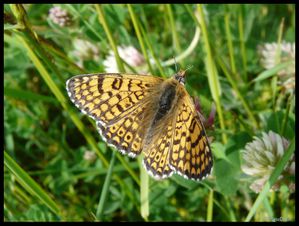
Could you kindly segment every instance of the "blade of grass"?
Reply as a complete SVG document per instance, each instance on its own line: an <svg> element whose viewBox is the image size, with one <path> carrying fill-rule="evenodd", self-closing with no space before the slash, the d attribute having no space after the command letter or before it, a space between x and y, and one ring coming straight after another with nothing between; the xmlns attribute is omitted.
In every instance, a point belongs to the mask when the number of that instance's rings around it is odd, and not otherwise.
<svg viewBox="0 0 299 226"><path fill-rule="evenodd" d="M177 56L175 56L175 60L172 58L161 63L162 66L169 66L175 64L176 62L180 62L191 54L197 45L200 37L200 26L196 26L196 28L194 36L190 44L186 50ZM185 7L187 11L193 19L193 20L197 20L194 14L189 6L190 5L184 4Z"/></svg>
<svg viewBox="0 0 299 226"><path fill-rule="evenodd" d="M121 59L118 52L117 46L115 42L112 34L110 30L106 20L105 17L104 12L101 5L96 4L95 6L98 14L99 20L103 27L108 39L114 53L115 57L118 67L119 71L121 72L125 72L125 69Z"/></svg>
<svg viewBox="0 0 299 226"><path fill-rule="evenodd" d="M210 47L208 34L207 27L205 21L202 5L198 5L197 8L198 11L200 16L200 21L196 20L196 22L201 28L203 35L204 42L203 43L203 47L205 50L206 55L204 60L207 72L208 79L211 92L213 99L215 103L221 129L225 130L224 116L223 116L220 99L221 91L220 83L219 82L218 73L215 64L213 60L211 49ZM223 143L227 143L227 135L224 133L222 133L222 137Z"/></svg>
<svg viewBox="0 0 299 226"><path fill-rule="evenodd" d="M50 43L49 43L39 36L38 40L39 40L41 45L45 48L47 52L59 57L61 59L63 59L64 63L65 63L64 67L66 67L65 65L67 65L68 72L69 71L73 72L71 73L82 74L86 74L88 73L84 69L80 67L71 60L58 46L55 46ZM59 63L58 59L57 61L56 59L56 63Z"/></svg>
<svg viewBox="0 0 299 226"><path fill-rule="evenodd" d="M221 213L221 211L228 220L230 216L229 215L227 208L224 207L222 202L220 205L219 201L218 201L215 199L213 199L213 202L216 204L214 205L220 209L216 212Z"/></svg>
<svg viewBox="0 0 299 226"><path fill-rule="evenodd" d="M287 105L286 114L285 112L284 118L282 123L281 132L280 134L284 135L286 127L288 120L289 116L288 118L290 112L291 106L293 102L292 102L294 95L295 94L291 93L288 98Z"/></svg>
<svg viewBox="0 0 299 226"><path fill-rule="evenodd" d="M177 53L180 53L181 51L181 49L178 36L178 32L176 30L174 19L174 18L171 6L170 4L166 4L165 6L167 15L168 15L172 36L174 48Z"/></svg>
<svg viewBox="0 0 299 226"><path fill-rule="evenodd" d="M257 76L256 78L251 81L252 82L259 82L269 78L276 75L277 73L283 69L288 67L288 66L294 62L290 61L285 61L287 62L280 63L275 66L272 68L264 71L258 75Z"/></svg>
<svg viewBox="0 0 299 226"><path fill-rule="evenodd" d="M31 44L35 46L34 47L38 56L41 56L41 60L44 64L51 68L61 82L64 83L64 80L61 74L57 68L52 61L52 60L48 59L47 54L47 52L41 47L41 43L38 41L36 33L32 30L31 25L28 21L26 14L26 12L22 5L18 4L11 4L11 9L14 15L17 19L18 24L20 24L21 29L15 30L15 32L22 43L26 42ZM59 100L65 100L63 95L60 93L57 98Z"/></svg>
<svg viewBox="0 0 299 226"><path fill-rule="evenodd" d="M55 98L43 95L38 94L33 92L16 89L14 88L4 87L4 94L5 96L9 96L18 99L23 99L26 101L39 101L48 102L52 104L58 104L57 100Z"/></svg>
<svg viewBox="0 0 299 226"><path fill-rule="evenodd" d="M207 222L212 222L213 218L213 202L214 192L211 188L208 200L207 213Z"/></svg>
<svg viewBox="0 0 299 226"><path fill-rule="evenodd" d="M253 129L259 127L258 123L252 111L247 102L240 91L236 82L235 79L232 78L231 74L228 70L224 63L221 59L217 57L216 60L218 64L221 68L227 79L235 92L237 96L240 100L248 116L253 123L254 127Z"/></svg>
<svg viewBox="0 0 299 226"><path fill-rule="evenodd" d="M4 165L14 174L21 185L32 195L36 197L43 203L52 211L59 216L62 217L60 208L58 206L53 200L47 193L47 192L42 189L39 185L39 184L34 181L8 154L4 150Z"/></svg>
<svg viewBox="0 0 299 226"><path fill-rule="evenodd" d="M153 74L154 74L154 72L152 68L148 54L146 50L143 38L141 34L141 33L140 29L138 25L137 18L131 5L129 4L127 4L127 8L128 8L131 19L132 20L136 35L140 45L142 52L143 55L146 61L149 68L150 73Z"/></svg>
<svg viewBox="0 0 299 226"><path fill-rule="evenodd" d="M200 35L200 28L198 27L196 27L195 33L193 38L190 44L186 50L179 55L177 56L175 56L176 62L180 62L191 54L197 45L199 41ZM169 66L175 64L175 60L172 58L170 59L165 61L160 64L165 67L165 66Z"/></svg>
<svg viewBox="0 0 299 226"><path fill-rule="evenodd" d="M140 179L141 183L140 188L140 195L141 211L141 215L145 221L148 221L149 211L149 176L148 174L142 165L142 160L139 156L138 161L140 169Z"/></svg>
<svg viewBox="0 0 299 226"><path fill-rule="evenodd" d="M268 217L269 219L273 219L274 217L274 213L269 201L267 197L263 200L263 203L264 207L268 214Z"/></svg>
<svg viewBox="0 0 299 226"><path fill-rule="evenodd" d="M269 179L262 190L259 194L253 205L248 214L245 220L247 222L249 222L252 218L253 216L256 212L259 206L267 196L272 186L274 185L278 178L281 174L283 172L284 168L292 156L295 150L295 138L293 138L288 148L285 152L284 154L277 164L272 173Z"/></svg>
<svg viewBox="0 0 299 226"><path fill-rule="evenodd" d="M96 218L99 220L103 219L102 218L105 202L107 198L109 189L110 181L111 183L112 171L114 166L116 153L115 150L112 154L111 160L109 166L105 179L101 193L97 209L96 214Z"/></svg>
<svg viewBox="0 0 299 226"><path fill-rule="evenodd" d="M28 203L32 203L32 202L36 203L36 197L29 192L29 195L26 189L24 189L24 185L23 185L20 183L15 183L20 181L19 180L18 178L17 180L15 175L12 175L13 179L13 196L15 196L15 198L20 204L21 205L28 205Z"/></svg>
<svg viewBox="0 0 299 226"><path fill-rule="evenodd" d="M242 6L241 6L239 11L238 18L238 25L239 33L240 45L242 60L243 67L244 79L242 80L247 81L247 63L246 48L244 34L243 26L243 21Z"/></svg>
<svg viewBox="0 0 299 226"><path fill-rule="evenodd" d="M185 50L177 56L175 56L175 60L172 58L166 61L162 62L162 66L169 66L175 64L176 62L180 62L191 54L197 45L200 37L200 27L198 26L196 26L196 30L195 31L194 36L190 44L186 50ZM196 18L193 13L189 6L189 5L184 4L186 5L184 5L186 9L193 19L196 20ZM169 22L168 19L167 21Z"/></svg>
<svg viewBox="0 0 299 226"><path fill-rule="evenodd" d="M278 33L278 39L277 44L278 42L278 48L276 49L275 56L275 65L279 64L281 60L281 42L283 33L284 23L284 18L282 18L279 28ZM277 95L277 82L278 80L277 75L273 77L271 82L272 94L272 99L273 111L276 111Z"/></svg>
<svg viewBox="0 0 299 226"><path fill-rule="evenodd" d="M144 7L139 8L141 9L141 16L142 24L144 24L145 29L143 30L149 31L149 26L148 21L146 17L146 13L145 12Z"/></svg>
<svg viewBox="0 0 299 226"><path fill-rule="evenodd" d="M117 157L118 159L126 170L127 170L137 184L138 185L140 185L140 179L139 181L138 177L135 172L134 172L132 168L125 159L126 158L122 158L124 157L122 156L118 154L117 153Z"/></svg>
<svg viewBox="0 0 299 226"><path fill-rule="evenodd" d="M156 55L148 38L147 34L144 29L140 24L139 22L139 26L142 33L142 35L149 50L154 59L155 63L157 66L161 76L165 78L166 76L161 64Z"/></svg>
<svg viewBox="0 0 299 226"><path fill-rule="evenodd" d="M100 33L93 28L93 25L90 24L89 21L85 20L85 18L81 16L80 12L78 12L78 10L70 4L66 4L65 7L66 7L81 20L90 31L101 41L102 40L104 40L104 37L101 36Z"/></svg>
<svg viewBox="0 0 299 226"><path fill-rule="evenodd" d="M236 73L236 69L234 56L233 45L231 35L229 24L230 20L230 15L228 12L225 16L225 27L227 42L229 53L230 64L232 73L234 76L238 75Z"/></svg>
<svg viewBox="0 0 299 226"><path fill-rule="evenodd" d="M227 206L226 208L228 212L229 216L229 220L233 222L234 222L238 221L236 220L236 216L235 215L232 207L230 198L226 196L223 196L225 200L226 206Z"/></svg>

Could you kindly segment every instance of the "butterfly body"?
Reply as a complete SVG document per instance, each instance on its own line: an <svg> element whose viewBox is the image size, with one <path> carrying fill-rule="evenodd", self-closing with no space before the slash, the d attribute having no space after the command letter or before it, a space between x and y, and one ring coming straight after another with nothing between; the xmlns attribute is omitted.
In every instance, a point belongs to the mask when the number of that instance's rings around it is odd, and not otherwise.
<svg viewBox="0 0 299 226"><path fill-rule="evenodd" d="M168 79L164 79L157 77L145 75L125 74L114 73L106 74L92 74L75 76L67 81L67 88L70 98L81 111L96 120L98 131L106 142L114 147L124 154L134 157L142 152L144 156L143 164L150 175L157 179L165 178L170 176L175 172L187 178L197 180L201 179L210 173L212 165L212 157L209 144L202 124L193 102L191 98L184 87L184 72L180 72Z"/></svg>

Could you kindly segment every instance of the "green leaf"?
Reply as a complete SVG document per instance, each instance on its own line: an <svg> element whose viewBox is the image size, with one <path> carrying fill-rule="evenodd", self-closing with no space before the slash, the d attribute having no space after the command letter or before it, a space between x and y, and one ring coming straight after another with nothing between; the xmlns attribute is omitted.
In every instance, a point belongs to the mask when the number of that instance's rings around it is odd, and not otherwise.
<svg viewBox="0 0 299 226"><path fill-rule="evenodd" d="M265 124L265 131L269 131L271 130L289 139L290 139L294 136L295 130L295 116L293 113L289 113L289 115L287 118L287 122L284 134L280 134L280 132L282 128L284 119L286 112L285 110L279 110L281 111L273 112L272 111L262 112L260 115Z"/></svg>
<svg viewBox="0 0 299 226"><path fill-rule="evenodd" d="M214 170L215 168L216 182L216 189L224 195L234 195L238 188L240 169L240 151L250 139L249 135L245 133L240 133L230 138L228 142L225 147L225 153L226 157L215 161L215 165Z"/></svg>

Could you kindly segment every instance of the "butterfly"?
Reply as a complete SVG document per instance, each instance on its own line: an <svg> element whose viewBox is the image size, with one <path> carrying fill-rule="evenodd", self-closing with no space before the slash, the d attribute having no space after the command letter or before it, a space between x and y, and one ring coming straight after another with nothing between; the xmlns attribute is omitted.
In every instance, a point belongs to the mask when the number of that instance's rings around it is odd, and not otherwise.
<svg viewBox="0 0 299 226"><path fill-rule="evenodd" d="M211 171L213 163L211 150L207 136L202 122L192 99L184 87L186 70L184 71L180 70L170 78L166 79L148 75L114 73L88 74L78 75L71 78L66 82L66 86L68 94L71 100L82 112L95 120L98 131L103 139L110 145L114 147L123 154L133 157L143 153L143 164L148 173L157 180L170 177L174 172L188 179L200 180L206 177Z"/></svg>

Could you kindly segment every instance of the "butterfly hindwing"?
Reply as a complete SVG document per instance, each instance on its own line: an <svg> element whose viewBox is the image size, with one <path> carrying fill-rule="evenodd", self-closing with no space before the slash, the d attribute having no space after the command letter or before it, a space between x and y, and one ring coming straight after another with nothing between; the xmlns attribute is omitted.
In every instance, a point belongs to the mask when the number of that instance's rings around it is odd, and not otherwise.
<svg viewBox="0 0 299 226"><path fill-rule="evenodd" d="M173 170L170 168L169 163L169 155L171 151L171 141L173 130L171 121L169 119L169 123L165 123L165 125L163 125L163 130L160 130L160 133L154 135L153 141L151 142L144 152L145 158L144 156L143 164L150 175L157 179L163 179L169 177L173 174Z"/></svg>
<svg viewBox="0 0 299 226"><path fill-rule="evenodd" d="M115 123L111 125L107 126L102 125L99 121L97 124L98 130L107 143L111 144L124 154L129 154L130 158L141 153L143 145L143 140L145 136L144 130L140 129L143 122L141 119L145 113L143 104L134 109L135 110L125 117L122 118Z"/></svg>
<svg viewBox="0 0 299 226"><path fill-rule="evenodd" d="M178 108L175 120L175 128L173 132L173 140L172 147L170 155L170 167L179 174L189 179L200 180L202 179L210 173L212 166L212 157L210 148L208 140L202 123L199 117L199 114L196 110L190 96L186 94Z"/></svg>

